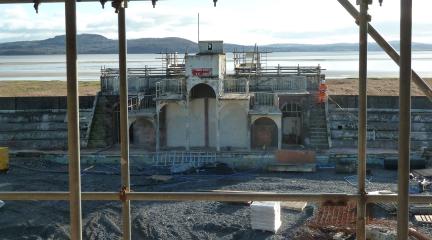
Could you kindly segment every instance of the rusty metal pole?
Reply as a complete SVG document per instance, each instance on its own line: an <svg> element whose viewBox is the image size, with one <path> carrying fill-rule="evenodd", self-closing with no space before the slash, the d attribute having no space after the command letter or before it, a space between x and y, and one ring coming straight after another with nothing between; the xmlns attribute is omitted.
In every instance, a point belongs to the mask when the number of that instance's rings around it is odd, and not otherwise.
<svg viewBox="0 0 432 240"><path fill-rule="evenodd" d="M367 144L367 66L368 22L368 0L360 0L360 7L359 24L360 28L359 33L359 100L358 123L358 193L360 196L357 203L357 230L356 235L357 239L362 240L366 239L366 191L365 187L366 169L366 164L367 158L366 154Z"/></svg>
<svg viewBox="0 0 432 240"><path fill-rule="evenodd" d="M400 114L399 137L399 150L398 173L398 209L397 213L398 229L398 240L404 240L408 239L409 208L409 182L410 160L410 141L411 119L411 80L412 76L411 67L411 56L412 34L412 0L401 0L400 40L400 51L401 55L400 60L400 81L399 100Z"/></svg>
<svg viewBox="0 0 432 240"><path fill-rule="evenodd" d="M122 1L123 6L120 6L118 14L118 29L119 51L119 60L120 82L120 115L121 149L121 183L123 189L126 193L130 191L130 179L129 156L129 146L128 101L128 91L127 68L127 51L126 28L125 10L127 6L127 1ZM122 198L122 221L123 239L127 240L131 240L131 230L130 223L131 225L130 212L130 201Z"/></svg>
<svg viewBox="0 0 432 240"><path fill-rule="evenodd" d="M76 0L67 0L65 3L65 15L66 37L66 58L67 80L67 106L68 128L68 144L69 166L69 192L71 231L71 239L82 240L82 221L81 198L80 156L80 142L79 119L79 103L77 65L77 53L76 34L77 30L76 21Z"/></svg>

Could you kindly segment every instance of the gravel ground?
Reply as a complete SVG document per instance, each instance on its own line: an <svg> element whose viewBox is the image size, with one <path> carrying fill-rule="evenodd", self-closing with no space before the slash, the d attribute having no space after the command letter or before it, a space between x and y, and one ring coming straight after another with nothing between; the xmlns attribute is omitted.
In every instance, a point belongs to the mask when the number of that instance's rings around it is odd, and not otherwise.
<svg viewBox="0 0 432 240"><path fill-rule="evenodd" d="M301 213L287 210L282 211L282 226L278 234L251 230L250 223L250 207L244 205L215 202L132 202L132 239L296 239L300 231L304 231L303 223L310 217L305 211ZM139 168L132 168L132 173L136 173L131 179L133 191L207 191L216 189L285 192L312 192L355 193L356 189L344 180L348 175L336 174L331 170L321 170L315 173L288 173L236 172L223 175L219 172L203 172L176 176L167 182L156 182L147 176ZM68 203L59 201L6 201L6 205L0 209L0 239L69 239L69 216ZM36 163L15 161L8 174L0 174L0 191L67 191L68 178L66 166L43 162ZM120 217L121 207L120 202L107 202L85 201L83 205L83 231L84 239L121 239ZM113 165L94 166L82 175L82 191L119 191L121 178L117 175L107 175L103 173L118 173L118 167ZM388 189L396 186L396 172L378 169L373 169L371 182L368 186L368 191ZM424 226L420 228L432 236L432 227ZM83 170L89 166L82 166ZM41 171L29 170L36 169Z"/></svg>

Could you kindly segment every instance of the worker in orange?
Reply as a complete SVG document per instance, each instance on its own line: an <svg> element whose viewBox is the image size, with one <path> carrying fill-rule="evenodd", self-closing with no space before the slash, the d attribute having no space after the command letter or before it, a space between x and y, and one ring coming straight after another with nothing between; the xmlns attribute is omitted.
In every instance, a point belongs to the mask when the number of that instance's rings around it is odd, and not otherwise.
<svg viewBox="0 0 432 240"><path fill-rule="evenodd" d="M318 104L322 104L325 103L326 99L327 86L325 82L325 80L322 80L319 86L318 100Z"/></svg>

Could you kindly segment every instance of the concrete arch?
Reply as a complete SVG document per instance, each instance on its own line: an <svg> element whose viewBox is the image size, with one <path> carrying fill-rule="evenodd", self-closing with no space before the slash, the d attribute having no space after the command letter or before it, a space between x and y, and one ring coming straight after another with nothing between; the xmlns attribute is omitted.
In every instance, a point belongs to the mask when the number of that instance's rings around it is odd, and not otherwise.
<svg viewBox="0 0 432 240"><path fill-rule="evenodd" d="M273 119L266 117L261 117L256 119L252 122L251 129L251 147L254 149L278 148L278 133L279 131L277 123Z"/></svg>
<svg viewBox="0 0 432 240"><path fill-rule="evenodd" d="M138 118L130 125L129 132L130 142L135 145L142 146L148 148L154 148L156 143L156 139L155 135L156 135L155 129L154 122L148 119L144 118Z"/></svg>
<svg viewBox="0 0 432 240"><path fill-rule="evenodd" d="M217 94L217 90L212 86L206 83L199 83L192 86L189 91L189 97L192 98L216 98Z"/></svg>

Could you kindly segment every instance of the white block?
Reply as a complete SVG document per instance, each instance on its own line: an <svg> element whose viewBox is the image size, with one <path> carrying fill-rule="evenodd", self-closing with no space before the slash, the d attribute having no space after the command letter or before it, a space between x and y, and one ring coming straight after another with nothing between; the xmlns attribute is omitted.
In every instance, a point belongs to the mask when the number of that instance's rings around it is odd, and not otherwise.
<svg viewBox="0 0 432 240"><path fill-rule="evenodd" d="M253 202L251 206L251 225L252 229L258 230L269 231L276 233L281 226L280 207L280 202Z"/></svg>

